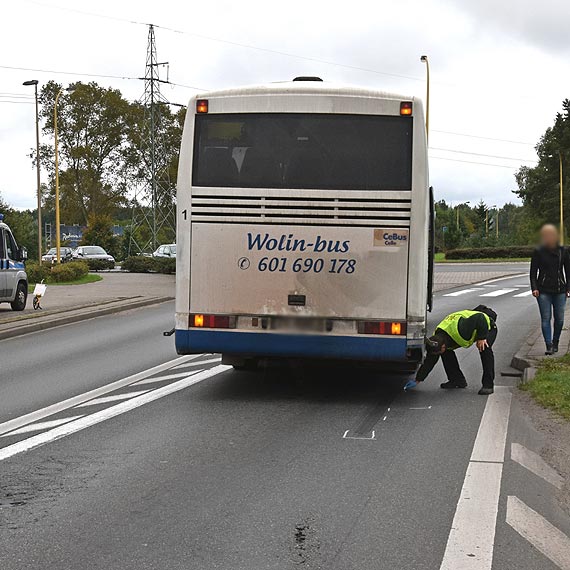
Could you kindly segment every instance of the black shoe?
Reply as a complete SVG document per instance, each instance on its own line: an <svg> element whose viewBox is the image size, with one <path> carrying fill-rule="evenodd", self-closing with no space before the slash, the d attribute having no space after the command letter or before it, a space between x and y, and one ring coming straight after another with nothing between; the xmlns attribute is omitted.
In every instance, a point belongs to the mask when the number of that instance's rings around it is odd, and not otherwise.
<svg viewBox="0 0 570 570"><path fill-rule="evenodd" d="M479 395L490 395L494 393L494 388L492 387L482 387L478 392Z"/></svg>
<svg viewBox="0 0 570 570"><path fill-rule="evenodd" d="M553 353L557 353L559 350L559 341L553 341L552 346L552 351Z"/></svg>
<svg viewBox="0 0 570 570"><path fill-rule="evenodd" d="M552 355L554 352L552 343L547 343L546 346L545 355Z"/></svg>
<svg viewBox="0 0 570 570"><path fill-rule="evenodd" d="M440 388L445 389L467 388L467 383L465 382L460 383L458 382L453 381L450 381L440 384Z"/></svg>

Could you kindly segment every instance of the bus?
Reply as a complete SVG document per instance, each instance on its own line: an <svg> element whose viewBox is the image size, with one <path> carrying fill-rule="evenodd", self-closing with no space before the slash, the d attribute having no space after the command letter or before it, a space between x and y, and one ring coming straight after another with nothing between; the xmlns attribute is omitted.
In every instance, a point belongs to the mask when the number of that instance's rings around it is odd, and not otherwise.
<svg viewBox="0 0 570 570"><path fill-rule="evenodd" d="M177 191L177 255L175 344L178 354L221 353L224 361L238 369L254 368L261 361L275 359L400 363L414 369L423 358L427 308L431 305L433 261L433 199L428 181L426 130L422 102L416 98L367 89L334 85L309 77L287 82L207 92L192 99L185 121L179 164Z"/></svg>

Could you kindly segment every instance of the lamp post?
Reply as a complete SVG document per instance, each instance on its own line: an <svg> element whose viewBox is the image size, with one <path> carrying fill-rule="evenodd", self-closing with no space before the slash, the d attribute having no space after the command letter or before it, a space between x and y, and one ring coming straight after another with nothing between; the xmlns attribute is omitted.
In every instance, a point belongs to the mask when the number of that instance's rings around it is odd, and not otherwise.
<svg viewBox="0 0 570 570"><path fill-rule="evenodd" d="M37 206L38 228L38 259L40 266L42 262L42 227L41 198L41 186L40 173L41 169L40 162L40 148L39 125L38 85L38 80L31 80L23 82L23 86L34 86L35 100L35 116L36 138L36 166L37 188Z"/></svg>
<svg viewBox="0 0 570 570"><path fill-rule="evenodd" d="M561 245L564 245L564 218L563 185L563 168L562 153L563 152L559 151L559 165L560 187L560 225Z"/></svg>
<svg viewBox="0 0 570 570"><path fill-rule="evenodd" d="M426 137L429 147L429 125L430 103L430 69L428 57L427 55L421 55L420 61L426 64L426 71L427 75L426 77L427 81L426 88Z"/></svg>
<svg viewBox="0 0 570 570"><path fill-rule="evenodd" d="M56 236L56 262L58 265L61 261L60 253L61 245L60 220L59 186L59 164L58 141L57 107L60 95L65 91L71 94L75 89L74 85L67 88L62 88L57 92L54 104L54 130L55 152L55 214Z"/></svg>

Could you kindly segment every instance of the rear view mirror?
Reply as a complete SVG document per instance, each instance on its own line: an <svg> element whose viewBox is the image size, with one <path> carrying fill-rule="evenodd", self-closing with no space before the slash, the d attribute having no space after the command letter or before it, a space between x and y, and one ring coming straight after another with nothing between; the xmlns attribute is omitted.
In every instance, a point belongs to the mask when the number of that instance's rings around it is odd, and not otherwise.
<svg viewBox="0 0 570 570"><path fill-rule="evenodd" d="M27 260L28 256L27 253L27 249L23 247L22 247L18 249L18 261L23 261Z"/></svg>

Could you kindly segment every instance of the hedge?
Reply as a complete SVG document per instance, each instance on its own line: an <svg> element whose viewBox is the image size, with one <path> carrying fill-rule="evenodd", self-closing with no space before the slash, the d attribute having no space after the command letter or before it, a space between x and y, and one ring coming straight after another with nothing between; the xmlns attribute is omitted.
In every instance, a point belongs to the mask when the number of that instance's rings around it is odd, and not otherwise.
<svg viewBox="0 0 570 570"><path fill-rule="evenodd" d="M155 258L143 256L135 256L127 258L121 265L121 268L125 271L137 273L149 273L151 272L167 274L174 274L176 271L176 259L170 258Z"/></svg>
<svg viewBox="0 0 570 570"><path fill-rule="evenodd" d="M474 248L456 249L448 250L446 253L446 259L450 260L467 259L502 258L530 258L535 248L534 246L506 246L504 247L490 247Z"/></svg>
<svg viewBox="0 0 570 570"><path fill-rule="evenodd" d="M85 261L88 265L90 271L96 271L113 269L116 263L102 259L87 259L83 261Z"/></svg>
<svg viewBox="0 0 570 570"><path fill-rule="evenodd" d="M87 275L89 268L86 262L80 261L75 261L57 265L43 264L41 266L35 262L26 262L26 271L29 283L39 283L43 280L47 283L75 281Z"/></svg>

